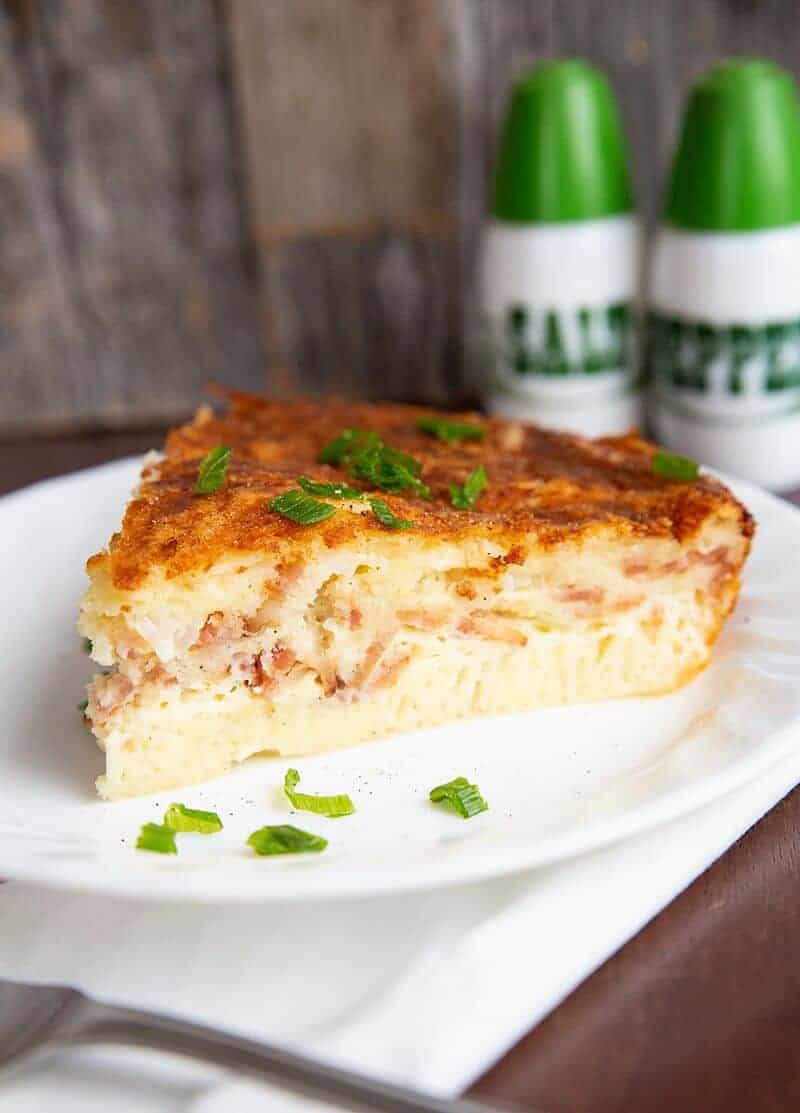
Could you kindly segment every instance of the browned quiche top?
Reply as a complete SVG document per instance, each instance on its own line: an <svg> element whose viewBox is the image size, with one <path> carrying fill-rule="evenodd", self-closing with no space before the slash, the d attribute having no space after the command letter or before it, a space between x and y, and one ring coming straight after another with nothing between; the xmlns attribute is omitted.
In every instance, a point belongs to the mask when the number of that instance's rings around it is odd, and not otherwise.
<svg viewBox="0 0 800 1113"><path fill-rule="evenodd" d="M347 428L376 431L387 444L411 455L422 464L421 478L430 489L430 498L373 490L401 517L414 522L414 531L402 534L404 540L455 539L471 533L490 537L507 547L508 560L519 562L531 546L550 547L601 530L623 537L673 536L680 541L690 540L713 513L738 520L744 535L753 535L753 519L722 483L704 475L687 483L655 475L652 464L655 447L635 435L594 440L548 431L537 426L391 403L372 404L334 400L275 401L231 391L226 412L216 416L205 408L192 422L168 434L165 461L145 474L142 486L127 509L121 531L112 538L108 555L100 554L91 561L110 559L113 583L124 590L138 587L154 567L161 567L169 577L210 567L222 555L291 545L299 548L321 540L331 548L386 530L373 515L341 512L313 527L298 525L270 509L270 498L295 486L299 475L369 489L337 468L317 462L322 447ZM232 456L225 481L217 492L205 496L193 493L201 459L219 443L232 447ZM416 428L418 419L428 416L479 425L484 438L446 443ZM481 463L487 471L489 483L471 510L456 510L450 501L449 484L460 483Z"/></svg>

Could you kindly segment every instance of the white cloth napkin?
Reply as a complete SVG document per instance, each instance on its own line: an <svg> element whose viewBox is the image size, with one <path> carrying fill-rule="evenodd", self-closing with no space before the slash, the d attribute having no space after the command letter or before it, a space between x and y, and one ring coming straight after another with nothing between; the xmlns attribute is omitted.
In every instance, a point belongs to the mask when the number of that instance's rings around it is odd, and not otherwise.
<svg viewBox="0 0 800 1113"><path fill-rule="evenodd" d="M171 1012L295 1047L338 1063L446 1096L463 1090L779 800L800 780L800 733L797 749L758 780L698 813L618 845L522 876L429 894L312 905L246 907L155 905L38 890L14 883L0 888L0 976L22 980L69 983L109 1001ZM184 1095L198 1111L290 1108L286 1095L270 1100L260 1088L207 1075Z"/></svg>

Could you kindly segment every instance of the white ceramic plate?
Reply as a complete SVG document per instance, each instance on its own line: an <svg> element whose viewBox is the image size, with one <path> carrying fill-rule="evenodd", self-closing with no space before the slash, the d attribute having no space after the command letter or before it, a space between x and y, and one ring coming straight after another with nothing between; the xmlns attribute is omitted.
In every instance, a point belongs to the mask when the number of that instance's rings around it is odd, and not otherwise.
<svg viewBox="0 0 800 1113"><path fill-rule="evenodd" d="M262 901L361 895L426 888L474 880L548 863L618 839L690 811L757 776L792 746L792 727L800 715L800 513L764 492L742 484L733 484L760 524L739 608L723 634L712 666L692 684L670 697L579 706L462 723L297 761L307 792L349 791L357 806L355 816L337 820L290 814L280 788L288 760L256 757L227 776L204 785L114 804L100 802L93 790L103 759L75 709L92 670L74 628L86 556L102 546L115 527L139 466L130 460L43 483L0 500L2 611L0 701L0 875L60 887L160 899ZM158 816L171 800L219 811L226 829L215 837L181 836L177 858L134 851L139 825ZM244 839L257 826L288 821L327 836L331 845L322 855L261 859L246 848ZM430 786L462 774L478 782L491 811L466 822L427 801Z"/></svg>

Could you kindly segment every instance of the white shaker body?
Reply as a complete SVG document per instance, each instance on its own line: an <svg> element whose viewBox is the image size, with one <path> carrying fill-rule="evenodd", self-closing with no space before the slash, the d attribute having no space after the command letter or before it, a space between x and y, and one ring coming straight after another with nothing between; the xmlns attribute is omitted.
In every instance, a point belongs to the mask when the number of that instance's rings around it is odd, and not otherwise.
<svg viewBox="0 0 800 1113"><path fill-rule="evenodd" d="M650 378L653 417L657 435L667 446L698 461L780 491L800 484L800 224L767 230L723 233L691 232L665 226L656 234L650 274L647 367Z"/></svg>
<svg viewBox="0 0 800 1113"><path fill-rule="evenodd" d="M637 381L635 338L635 302L639 261L639 239L637 219L629 214L599 219L549 224L517 224L490 220L485 235L482 292L488 373L483 397L490 413L591 436L621 434L641 424L641 394Z"/></svg>

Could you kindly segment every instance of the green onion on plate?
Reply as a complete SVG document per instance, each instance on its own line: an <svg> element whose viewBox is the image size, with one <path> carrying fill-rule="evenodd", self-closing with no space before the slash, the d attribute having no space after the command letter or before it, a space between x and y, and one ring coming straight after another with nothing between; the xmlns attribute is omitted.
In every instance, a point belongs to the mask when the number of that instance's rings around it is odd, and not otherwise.
<svg viewBox="0 0 800 1113"><path fill-rule="evenodd" d="M223 825L216 812L189 808L181 803L171 803L164 814L164 825L176 832L189 832L205 834L215 833L223 829Z"/></svg>
<svg viewBox="0 0 800 1113"><path fill-rule="evenodd" d="M464 777L457 777L449 782L435 787L430 791L429 798L433 803L444 803L450 806L463 818L470 818L488 809L488 805L477 786L471 783Z"/></svg>
<svg viewBox="0 0 800 1113"><path fill-rule="evenodd" d="M300 779L300 773L295 769L291 768L286 772L284 780L284 792L294 808L330 818L343 817L354 813L356 809L348 794L328 795L313 795L295 791Z"/></svg>
<svg viewBox="0 0 800 1113"><path fill-rule="evenodd" d="M143 825L136 843L136 848L163 854L177 854L177 848L175 838L175 831L166 826L150 822Z"/></svg>
<svg viewBox="0 0 800 1113"><path fill-rule="evenodd" d="M302 830L290 825L264 826L253 832L247 840L247 844L260 856L267 856L300 853L321 852L327 847L328 841L324 838Z"/></svg>

